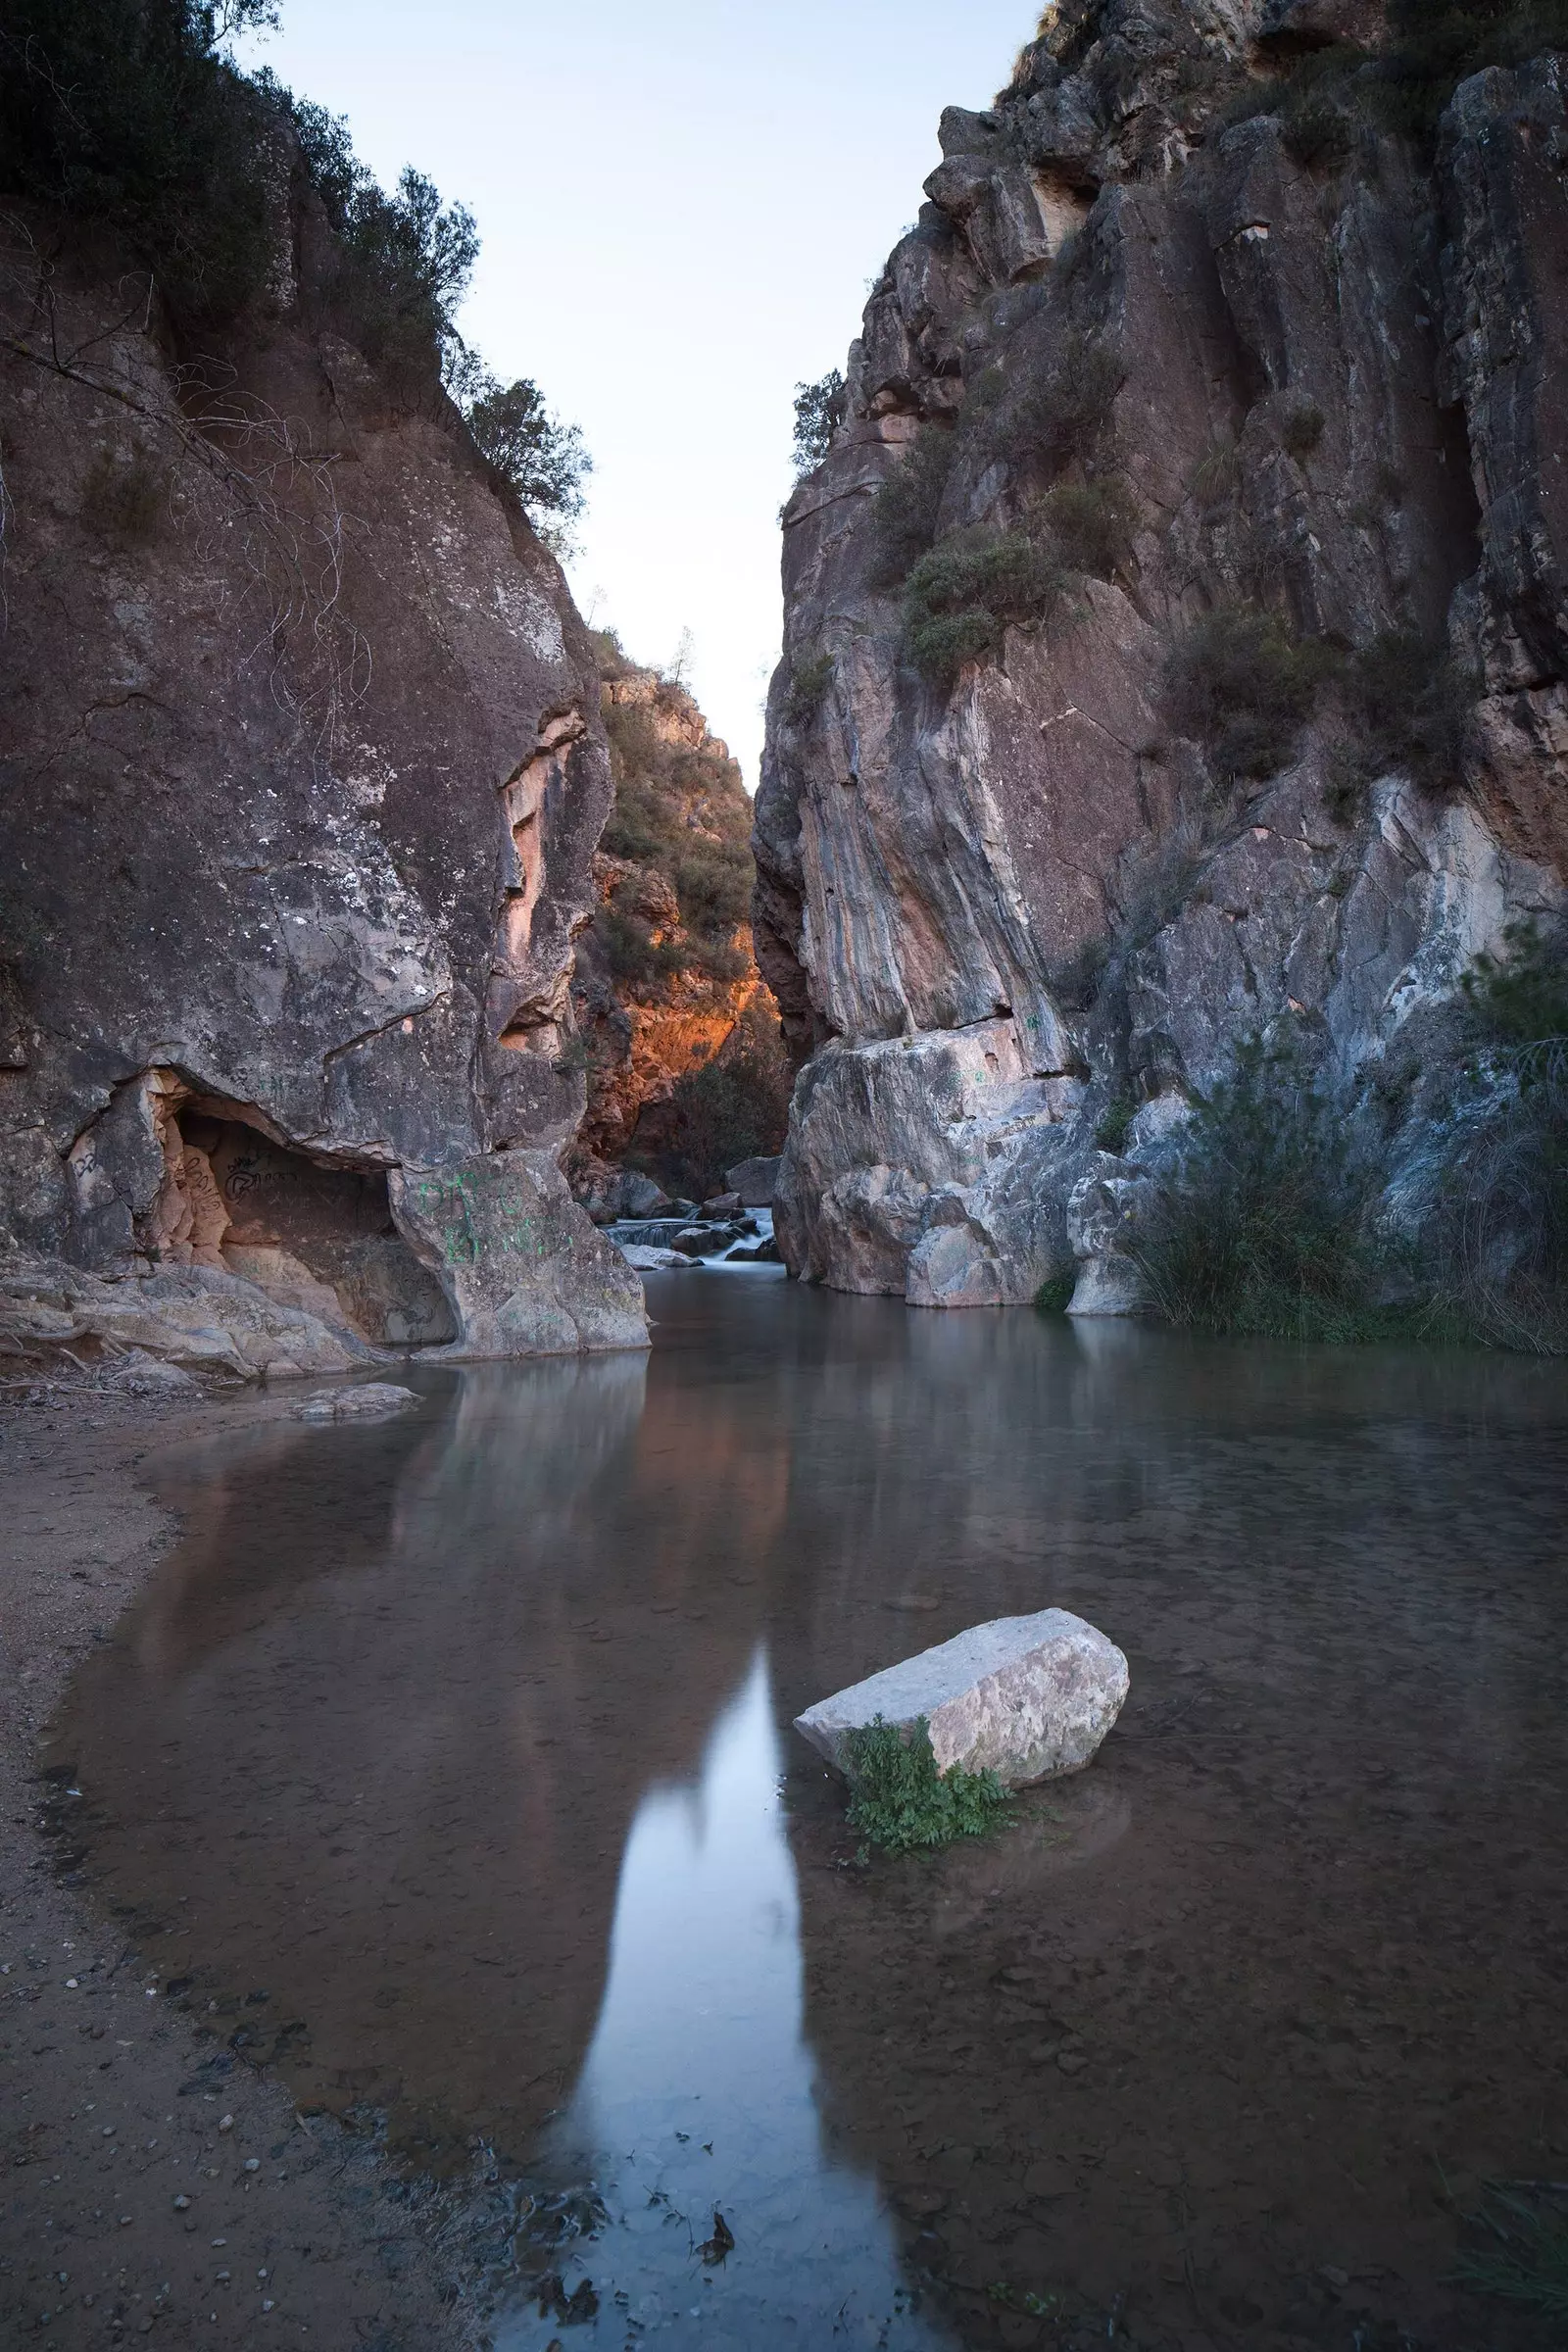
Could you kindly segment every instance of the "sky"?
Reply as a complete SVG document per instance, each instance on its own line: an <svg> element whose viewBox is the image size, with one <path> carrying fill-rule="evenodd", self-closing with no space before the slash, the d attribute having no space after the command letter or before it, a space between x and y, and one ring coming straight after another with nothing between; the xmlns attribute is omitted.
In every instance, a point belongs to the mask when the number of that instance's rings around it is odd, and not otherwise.
<svg viewBox="0 0 1568 2352"><path fill-rule="evenodd" d="M842 364L871 282L922 201L921 184L940 159L935 127L944 105L987 106L1039 19L1039 0L281 0L281 29L244 47L297 92L348 117L357 150L386 185L411 162L476 216L483 247L459 327L500 377L531 376L560 417L580 426L596 468L569 580L591 623L615 628L633 659L668 666L690 631L689 684L755 790L766 682L781 639L778 511L789 490L794 387Z"/></svg>

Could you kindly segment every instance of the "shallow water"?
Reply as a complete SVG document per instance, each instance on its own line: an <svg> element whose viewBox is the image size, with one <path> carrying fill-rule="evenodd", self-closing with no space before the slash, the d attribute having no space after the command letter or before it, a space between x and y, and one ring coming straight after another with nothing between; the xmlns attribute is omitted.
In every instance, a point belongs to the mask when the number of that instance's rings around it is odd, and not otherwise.
<svg viewBox="0 0 1568 2352"><path fill-rule="evenodd" d="M274 2059L305 2101L381 2120L405 2162L452 2177L469 2276L509 2352L550 2343L696 2345L1090 2343L1483 2347L1554 2340L1446 2282L1486 2180L1568 2177L1568 2028L1562 1896L1568 1788L1568 1385L1560 1368L1479 1356L1229 1346L1013 1314L925 1315L753 1277L654 1277L654 1355L416 1374L421 1410L379 1428L271 1426L185 1451L167 1477L187 1534L73 1691L54 1753L78 1767L84 1876L240 2061ZM1094 1769L1018 1804L1016 1825L984 1845L859 1870L832 1784L787 1726L810 1699L983 1618L1059 1603L1094 1619L1129 1652L1134 1694Z"/></svg>

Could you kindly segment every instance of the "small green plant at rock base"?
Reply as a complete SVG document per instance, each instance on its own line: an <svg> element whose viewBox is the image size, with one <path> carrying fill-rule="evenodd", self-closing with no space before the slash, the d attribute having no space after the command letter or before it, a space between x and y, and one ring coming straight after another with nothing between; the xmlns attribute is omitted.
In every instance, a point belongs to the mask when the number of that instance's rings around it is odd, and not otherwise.
<svg viewBox="0 0 1568 2352"><path fill-rule="evenodd" d="M1127 1245L1157 1313L1178 1326L1228 1334L1343 1341L1390 1337L1420 1324L1420 1313L1384 1314L1373 1305L1383 1265L1372 1226L1383 1176L1369 1156L1352 1142L1340 1108L1294 1053L1253 1038L1243 1042L1229 1077L1196 1098L1177 1161L1157 1200L1142 1213Z"/></svg>
<svg viewBox="0 0 1568 2352"><path fill-rule="evenodd" d="M878 1717L869 1725L846 1733L839 1757L851 1789L847 1822L867 1843L895 1853L943 1845L956 1839L981 1836L996 1827L1011 1800L992 1770L970 1773L955 1766L945 1774L938 1771L926 1717L917 1719L906 1740L899 1728Z"/></svg>
<svg viewBox="0 0 1568 2352"><path fill-rule="evenodd" d="M1041 1284L1035 1295L1032 1302L1037 1311L1049 1315L1061 1316L1067 1313L1076 1286L1076 1267L1056 1270Z"/></svg>

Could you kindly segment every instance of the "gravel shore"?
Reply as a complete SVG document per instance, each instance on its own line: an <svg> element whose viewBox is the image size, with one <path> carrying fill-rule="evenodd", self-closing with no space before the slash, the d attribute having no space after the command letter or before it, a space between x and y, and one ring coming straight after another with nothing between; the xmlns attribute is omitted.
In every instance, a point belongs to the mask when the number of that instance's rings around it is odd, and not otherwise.
<svg viewBox="0 0 1568 2352"><path fill-rule="evenodd" d="M435 2201L399 2180L368 2142L319 2118L301 2119L283 2085L233 2058L224 2040L173 2006L148 1955L61 1880L61 1846L45 1835L49 1813L69 1812L69 1782L41 1783L34 1743L76 1661L107 1632L178 1529L139 1483L142 1463L173 1444L286 1414L298 1396L274 1390L194 1401L53 1389L0 1411L0 2344L101 2348L144 2335L165 2346L266 2347L307 2339L339 2351L436 2352L468 2339L436 2244L441 2216Z"/></svg>

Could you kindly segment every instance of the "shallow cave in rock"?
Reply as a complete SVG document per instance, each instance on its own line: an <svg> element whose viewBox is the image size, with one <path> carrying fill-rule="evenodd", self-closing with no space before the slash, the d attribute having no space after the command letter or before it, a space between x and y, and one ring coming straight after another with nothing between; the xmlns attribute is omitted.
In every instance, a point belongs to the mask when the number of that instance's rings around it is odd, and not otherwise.
<svg viewBox="0 0 1568 2352"><path fill-rule="evenodd" d="M385 1169L325 1165L278 1144L240 1120L187 1102L178 1112L178 1135L187 1195L197 1205L198 1226L207 1246L191 1253L232 1271L283 1302L349 1326L374 1345L415 1348L448 1344L458 1336L449 1303L434 1275L416 1256L393 1223Z"/></svg>

